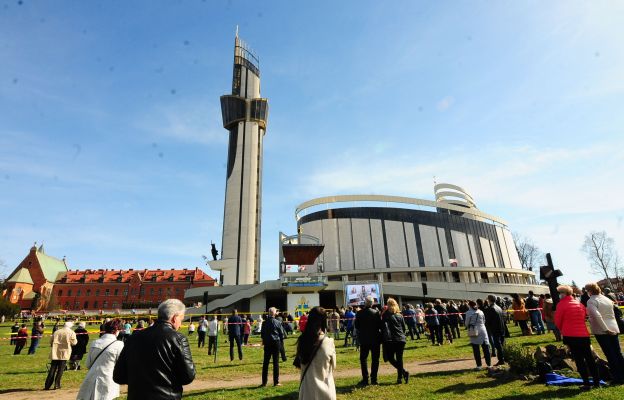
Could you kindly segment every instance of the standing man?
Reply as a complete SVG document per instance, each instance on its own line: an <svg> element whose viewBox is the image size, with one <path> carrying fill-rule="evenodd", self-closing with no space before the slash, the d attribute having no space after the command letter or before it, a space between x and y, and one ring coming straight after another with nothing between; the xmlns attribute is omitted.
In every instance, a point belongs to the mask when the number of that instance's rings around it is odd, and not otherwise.
<svg viewBox="0 0 624 400"><path fill-rule="evenodd" d="M333 334L335 340L339 340L340 327L340 316L337 310L337 308L335 308L330 315L329 321L330 327L329 325L330 330Z"/></svg>
<svg viewBox="0 0 624 400"><path fill-rule="evenodd" d="M50 340L51 348L50 354L51 364L45 383L44 390L49 390L54 382L54 389L61 389L61 379L67 362L71 355L71 347L77 344L77 340L75 332L72 330L73 322L67 321L69 322L65 322L64 327L55 331Z"/></svg>
<svg viewBox="0 0 624 400"><path fill-rule="evenodd" d="M539 299L535 296L533 291L529 291L528 296L525 300L525 308L529 311L529 315L531 322L532 328L537 331L538 334L544 334L545 332L544 323L543 325L541 310L539 310Z"/></svg>
<svg viewBox="0 0 624 400"><path fill-rule="evenodd" d="M348 346L348 340L350 336L353 338L353 330L354 324L355 314L352 310L352 306L351 308L350 306L344 314L345 324L344 322L345 330L345 338L344 347Z"/></svg>
<svg viewBox="0 0 624 400"><path fill-rule="evenodd" d="M268 379L268 365L271 358L273 362L273 380L274 386L282 386L279 382L279 355L282 344L284 338L281 323L275 318L277 311L275 307L271 307L268 311L268 319L262 324L261 333L262 342L264 347L264 354L262 372L262 386L266 386Z"/></svg>
<svg viewBox="0 0 624 400"><path fill-rule="evenodd" d="M113 371L113 379L115 383L128 385L128 400L147 399L180 399L183 392L183 386L192 382L195 377L195 368L192 358L187 338L178 331L184 319L185 307L179 299L169 299L162 302L158 308L158 320L148 328L137 332L127 339Z"/></svg>
<svg viewBox="0 0 624 400"><path fill-rule="evenodd" d="M489 295L487 299L490 306L483 310L485 318L485 323L487 331L490 336L489 338L496 352L498 361L494 366L499 366L505 364L505 360L503 348L504 344L506 323L505 314L502 310L496 303L496 297L493 295Z"/></svg>
<svg viewBox="0 0 624 400"><path fill-rule="evenodd" d="M217 349L217 343L218 325L218 321L217 316L213 316L209 324L208 325L208 334L209 342L208 355L212 355L212 350L216 353Z"/></svg>
<svg viewBox="0 0 624 400"><path fill-rule="evenodd" d="M205 340L206 334L208 327L208 322L204 316L202 316L199 321L198 326L198 348L204 347L205 345Z"/></svg>
<svg viewBox="0 0 624 400"><path fill-rule="evenodd" d="M235 308L231 315L228 319L228 336L230 348L230 361L234 361L234 351L233 347L236 342L236 346L237 345L239 361L243 359L242 346L242 326L243 322L240 316L239 317Z"/></svg>
<svg viewBox="0 0 624 400"><path fill-rule="evenodd" d="M371 353L371 366L370 383L376 386L379 363L381 336L381 317L377 310L372 308L374 300L372 296L366 296L364 308L357 312L355 320L355 328L358 333L358 339L360 346L360 362L361 366L362 380L359 384L363 386L368 385L369 381L369 377L367 365L367 360L369 352Z"/></svg>

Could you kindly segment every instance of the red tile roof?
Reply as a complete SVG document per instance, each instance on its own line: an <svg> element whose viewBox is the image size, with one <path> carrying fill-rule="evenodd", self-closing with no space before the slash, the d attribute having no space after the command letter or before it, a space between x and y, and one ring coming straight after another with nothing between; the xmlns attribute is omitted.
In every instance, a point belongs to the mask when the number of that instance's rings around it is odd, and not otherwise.
<svg viewBox="0 0 624 400"><path fill-rule="evenodd" d="M214 282L214 279L198 268L190 269L175 269L135 270L131 269L125 270L121 269L77 270L69 270L66 274L56 281L56 283L128 283L135 275L140 281L155 282L181 282L185 281L202 282Z"/></svg>

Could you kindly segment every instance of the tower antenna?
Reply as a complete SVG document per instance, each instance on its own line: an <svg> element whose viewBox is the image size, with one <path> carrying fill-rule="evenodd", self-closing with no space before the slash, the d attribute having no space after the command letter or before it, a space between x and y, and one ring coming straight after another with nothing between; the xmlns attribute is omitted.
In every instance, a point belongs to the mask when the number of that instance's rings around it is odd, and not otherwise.
<svg viewBox="0 0 624 400"><path fill-rule="evenodd" d="M236 38L238 38L239 34L239 27L240 26L236 25Z"/></svg>

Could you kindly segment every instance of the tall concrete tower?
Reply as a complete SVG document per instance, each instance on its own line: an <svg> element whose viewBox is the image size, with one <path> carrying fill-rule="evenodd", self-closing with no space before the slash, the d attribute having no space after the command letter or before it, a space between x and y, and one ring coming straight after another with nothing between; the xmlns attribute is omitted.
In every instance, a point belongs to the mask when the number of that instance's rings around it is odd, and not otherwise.
<svg viewBox="0 0 624 400"><path fill-rule="evenodd" d="M221 271L223 285L238 285L260 283L260 254L262 167L263 142L268 114L268 100L260 97L260 81L259 60L255 54L238 36L237 30L234 49L234 62L232 86L232 94L221 96L223 127L229 131L229 140L221 260L210 262L211 268Z"/></svg>

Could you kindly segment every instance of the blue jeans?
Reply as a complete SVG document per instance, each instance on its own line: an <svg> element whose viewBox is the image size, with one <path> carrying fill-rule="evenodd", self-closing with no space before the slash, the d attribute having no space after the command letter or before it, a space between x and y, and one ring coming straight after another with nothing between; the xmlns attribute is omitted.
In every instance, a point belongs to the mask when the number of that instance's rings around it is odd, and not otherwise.
<svg viewBox="0 0 624 400"><path fill-rule="evenodd" d="M538 309L534 311L529 311L531 322L532 327L536 329L539 335L545 333L545 330L541 315L541 313Z"/></svg>
<svg viewBox="0 0 624 400"><path fill-rule="evenodd" d="M29 355L34 354L39 344L39 340L41 339L33 337L31 340L31 344L29 348L28 353Z"/></svg>

